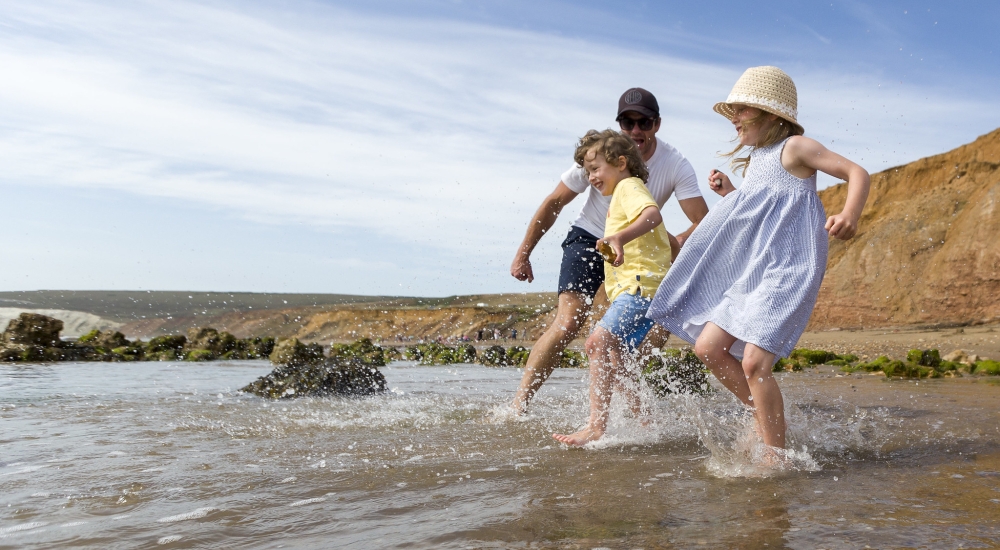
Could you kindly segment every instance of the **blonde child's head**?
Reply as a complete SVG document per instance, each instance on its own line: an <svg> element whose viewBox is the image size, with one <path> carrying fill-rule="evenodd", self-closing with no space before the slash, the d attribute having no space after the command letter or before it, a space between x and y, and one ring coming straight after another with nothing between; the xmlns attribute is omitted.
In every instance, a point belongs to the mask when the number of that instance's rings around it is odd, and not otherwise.
<svg viewBox="0 0 1000 550"><path fill-rule="evenodd" d="M776 67L764 66L747 69L737 82L726 101L715 104L714 110L731 121L738 131L736 148L722 155L731 158L734 170L745 172L750 160L750 156L736 157L745 147L756 148L769 146L782 141L792 135L803 135L804 129L797 121L797 91L794 83L788 75Z"/></svg>
<svg viewBox="0 0 1000 550"><path fill-rule="evenodd" d="M580 139L574 155L575 162L587 169L588 160L599 158L612 167L620 167L623 177L637 177L645 182L648 178L648 171L642 159L640 151L632 139L618 131L608 129L603 131L590 130ZM608 182L611 186L611 191L618 181Z"/></svg>

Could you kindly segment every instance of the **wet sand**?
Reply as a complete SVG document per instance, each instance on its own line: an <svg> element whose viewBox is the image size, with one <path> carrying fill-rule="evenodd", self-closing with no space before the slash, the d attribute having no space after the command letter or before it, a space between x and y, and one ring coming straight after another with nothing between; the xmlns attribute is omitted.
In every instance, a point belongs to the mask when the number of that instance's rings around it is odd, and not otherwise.
<svg viewBox="0 0 1000 550"><path fill-rule="evenodd" d="M938 349L942 356L955 350L962 350L969 354L976 354L983 358L1000 360L1000 326L996 324L942 329L912 328L905 327L856 330L837 330L805 332L799 341L796 348L821 349L841 354L856 354L863 360L871 360L883 355L902 360L910 349ZM676 337L671 337L667 343L668 347L682 347L689 344ZM586 339L574 340L570 348L582 350Z"/></svg>

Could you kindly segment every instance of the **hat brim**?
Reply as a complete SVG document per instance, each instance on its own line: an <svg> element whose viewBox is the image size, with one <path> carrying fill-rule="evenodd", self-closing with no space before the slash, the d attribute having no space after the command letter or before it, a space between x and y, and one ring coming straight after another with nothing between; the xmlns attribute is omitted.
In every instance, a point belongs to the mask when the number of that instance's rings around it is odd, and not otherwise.
<svg viewBox="0 0 1000 550"><path fill-rule="evenodd" d="M620 119L623 114L630 111L639 113L647 117L654 118L659 118L659 113L645 107L638 105L630 105L618 112L616 120Z"/></svg>
<svg viewBox="0 0 1000 550"><path fill-rule="evenodd" d="M798 130L800 135L804 133L804 127L795 120L790 120L787 115L781 113L769 106L753 103L739 103L741 104L756 108L768 113L776 115L789 122ZM713 110L727 119L731 121L735 115L735 111L732 106L734 104L723 102L718 102L713 106Z"/></svg>

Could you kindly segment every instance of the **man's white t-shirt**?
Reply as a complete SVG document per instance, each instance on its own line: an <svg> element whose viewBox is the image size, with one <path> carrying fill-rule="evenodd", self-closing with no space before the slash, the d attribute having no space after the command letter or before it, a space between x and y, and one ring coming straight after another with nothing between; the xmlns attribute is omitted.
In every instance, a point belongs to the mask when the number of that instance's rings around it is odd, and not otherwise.
<svg viewBox="0 0 1000 550"><path fill-rule="evenodd" d="M656 149L646 165L650 174L646 186L661 209L672 194L676 193L677 199L681 200L702 196L697 183L697 177L689 161L673 147L656 137ZM572 225L581 228L599 238L604 236L605 222L612 196L604 196L590 184L585 169L575 164L562 175L561 181L574 192L581 193L589 189L589 195L579 215Z"/></svg>

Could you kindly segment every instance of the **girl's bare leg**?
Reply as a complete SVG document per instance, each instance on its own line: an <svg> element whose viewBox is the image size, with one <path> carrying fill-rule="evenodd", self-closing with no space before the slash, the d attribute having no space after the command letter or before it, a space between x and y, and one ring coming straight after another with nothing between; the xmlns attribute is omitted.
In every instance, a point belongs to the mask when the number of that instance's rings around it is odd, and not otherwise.
<svg viewBox="0 0 1000 550"><path fill-rule="evenodd" d="M753 407L759 432L765 444L784 449L786 426L783 410L783 398L772 372L775 355L760 348L753 344L746 344L742 362L733 357L729 351L736 338L712 323L707 323L695 345L695 351L699 357L712 371L717 378L746 405Z"/></svg>
<svg viewBox="0 0 1000 550"><path fill-rule="evenodd" d="M715 377L744 403L749 406L755 405L743 366L739 360L730 353L731 346L735 343L736 338L709 321L704 328L695 343L695 352L699 358L712 372Z"/></svg>
<svg viewBox="0 0 1000 550"><path fill-rule="evenodd" d="M755 416L765 444L775 447L785 448L785 439L786 425L783 408L783 398L772 372L775 355L752 344L747 343L742 364L742 368L747 378L755 409Z"/></svg>
<svg viewBox="0 0 1000 550"><path fill-rule="evenodd" d="M617 337L599 325L585 343L589 361L590 383L590 416L587 428L571 434L553 434L553 438L568 445L582 446L603 436L606 428L613 387L622 367L622 359L620 351L621 343Z"/></svg>

